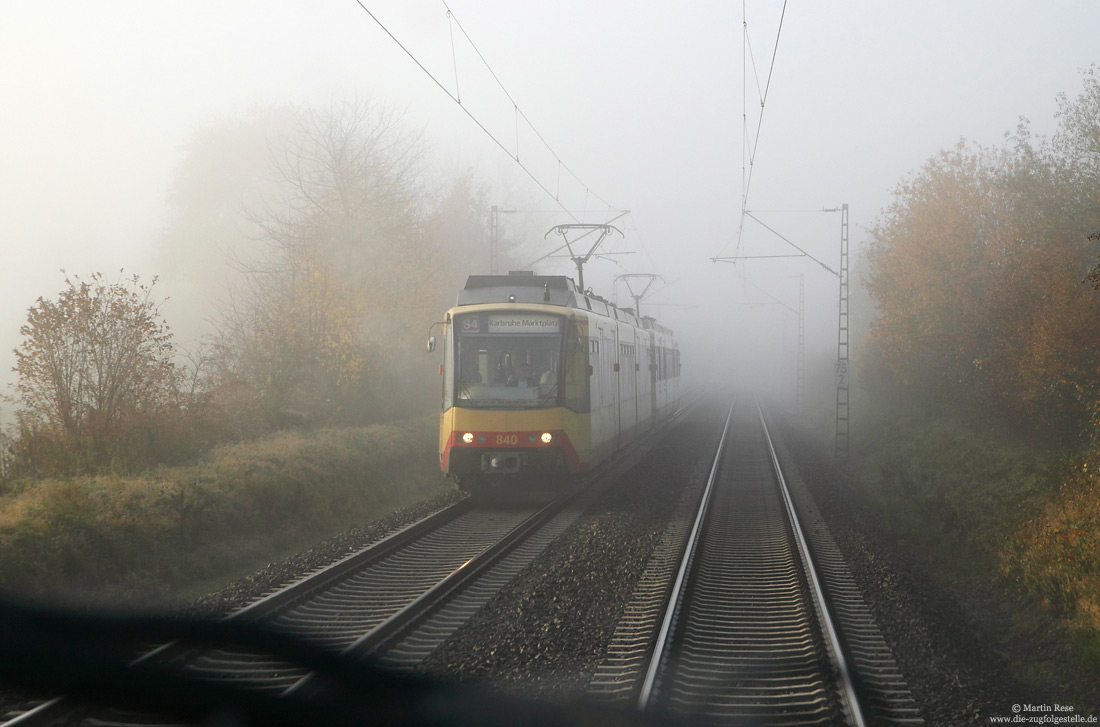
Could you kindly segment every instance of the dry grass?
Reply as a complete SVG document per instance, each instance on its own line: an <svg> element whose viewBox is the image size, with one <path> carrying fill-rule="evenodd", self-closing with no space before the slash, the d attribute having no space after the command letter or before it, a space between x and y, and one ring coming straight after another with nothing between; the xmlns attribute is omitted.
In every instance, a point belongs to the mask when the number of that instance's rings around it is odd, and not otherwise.
<svg viewBox="0 0 1100 727"><path fill-rule="evenodd" d="M405 505L447 488L437 469L435 418L425 418L411 422L308 433L283 433L261 440L219 448L194 465L159 469L138 477L107 475L8 483L0 492L0 589L19 594L81 602L168 602L196 582L209 583L266 562L353 525L369 522Z"/></svg>

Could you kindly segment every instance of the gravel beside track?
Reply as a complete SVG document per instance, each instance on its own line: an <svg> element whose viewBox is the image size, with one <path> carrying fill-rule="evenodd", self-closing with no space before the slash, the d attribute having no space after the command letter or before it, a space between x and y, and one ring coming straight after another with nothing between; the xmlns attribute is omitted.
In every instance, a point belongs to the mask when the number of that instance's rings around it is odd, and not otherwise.
<svg viewBox="0 0 1100 727"><path fill-rule="evenodd" d="M486 685L511 694L565 701L574 700L583 695L650 555L661 536L685 486L701 484L713 455L725 410L720 406L703 405L657 436L655 444L628 473L599 498L588 512L545 551L544 555L489 602L464 628L420 665L420 672Z"/></svg>
<svg viewBox="0 0 1100 727"><path fill-rule="evenodd" d="M566 701L580 698L600 660L632 591L683 490L680 486L668 487L667 482L696 483L707 474L697 466L712 457L721 417L720 406L701 406L672 428L622 481L605 493L588 513L420 667L423 672L453 680L477 682L515 694ZM1049 632L1037 632L1028 643L1006 643L997 622L1012 608L1003 593L959 593L935 573L931 565L899 543L863 512L849 485L828 456L786 427L780 437L825 519L893 653L925 720L931 725L988 725L990 716L1010 716L1013 703L1052 704L1064 690L1058 685L1025 686L1014 676L1013 663L1035 658L1056 659L1065 647ZM401 511L367 527L346 532L286 561L275 563L189 606L186 613L221 616L289 583L456 500L460 495L452 493ZM1078 713L1089 714L1085 704Z"/></svg>
<svg viewBox="0 0 1100 727"><path fill-rule="evenodd" d="M1021 684L1013 665L1025 665L1036 659L1057 659L1065 647L1051 629L1038 629L1023 639L1005 637L1013 606L1011 596L990 583L980 590L963 591L938 576L933 565L895 539L862 510L849 481L829 457L808 440L785 427L787 445L810 492L822 514L897 661L928 725L989 725L992 717L1013 718L1013 704L1074 705L1078 713L1088 718L1092 709L1067 697L1065 684Z"/></svg>
<svg viewBox="0 0 1100 727"><path fill-rule="evenodd" d="M675 425L657 434L648 452L638 455L638 464L597 499L594 505L535 561L420 666L418 671L454 682L484 685L510 694L568 702L582 698L655 547L686 487L700 487L713 454L727 402L714 399L685 414ZM852 490L829 456L807 445L808 440L783 427L778 438L798 466L786 476L799 478L813 497L895 657L928 725L988 725L990 716L1011 716L1013 703L1051 704L1059 700L1059 685L1024 686L1014 676L1013 665L1034 657L1057 658L1060 642L1048 633L1036 633L1029 643L1008 643L998 632L998 619L1007 615L1004 594L959 593L937 576L929 564L890 537L874 520L863 513ZM274 563L179 610L186 615L221 617L336 561L461 498L457 490L394 513L374 523L342 533L284 561ZM22 695L0 692L0 706L20 702ZM989 602L975 610L975 602L984 598Z"/></svg>
<svg viewBox="0 0 1100 727"><path fill-rule="evenodd" d="M177 611L180 615L215 618L223 617L271 593L275 592L356 552L421 519L462 499L464 495L454 490L396 511L372 523L342 532L282 561L270 563L257 571L234 582L218 591L200 598Z"/></svg>

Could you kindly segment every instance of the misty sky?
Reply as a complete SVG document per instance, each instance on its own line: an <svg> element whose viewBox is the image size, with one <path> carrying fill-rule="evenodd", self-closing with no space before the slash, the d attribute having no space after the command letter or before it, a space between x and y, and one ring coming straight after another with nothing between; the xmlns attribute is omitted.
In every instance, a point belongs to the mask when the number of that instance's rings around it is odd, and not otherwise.
<svg viewBox="0 0 1100 727"><path fill-rule="evenodd" d="M410 126L424 130L440 175L471 166L494 190L499 204L559 209L551 197L516 185L527 177L352 0L147 3L104 2L7 3L0 17L0 252L0 389L14 378L11 353L28 308L38 296L54 297L63 285L59 268L85 276L97 270L156 275L156 241L164 223L166 185L194 129L218 118L233 117L258 104L307 102L321 105L350 96L369 97L401 109ZM657 271L672 283L653 303L700 304L703 308L653 307L646 311L687 329L689 315L707 320L713 340L754 325L772 330L793 327L792 315L778 306L746 308L743 302L768 300L743 287L731 265L712 264L710 257L733 254L742 192L742 100L747 96L750 138L755 134L759 100L776 40L782 1L746 3L752 60L744 95L741 2L652 2L448 0L449 6L528 119L581 181L564 174L524 123L517 129L514 106L499 90L439 1L363 2L451 92L455 92L454 54L462 103L551 188L578 219L598 223L626 208L633 212L619 224L627 236L608 249L635 253L586 268L586 282L609 297L616 273ZM838 218L818 212L780 212L850 204L853 245L857 245L901 178L961 138L993 146L1025 116L1042 136L1053 132L1057 93L1078 94L1080 69L1097 60L1100 3L999 1L793 2L786 9L750 188L749 207L783 234L835 265ZM749 263L754 282L796 307L799 274L806 274L809 330L835 351L836 281L807 260ZM783 243L750 222L744 249L761 254L791 252ZM550 260L540 272L573 274L569 261ZM545 226L574 220L564 214L539 216L533 224ZM471 261L470 272L486 272L487 259Z"/></svg>

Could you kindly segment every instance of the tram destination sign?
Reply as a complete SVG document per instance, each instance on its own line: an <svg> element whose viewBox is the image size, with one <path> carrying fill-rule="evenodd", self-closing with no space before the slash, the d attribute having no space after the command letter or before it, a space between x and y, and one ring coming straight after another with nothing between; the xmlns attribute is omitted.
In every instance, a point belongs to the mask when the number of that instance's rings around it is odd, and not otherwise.
<svg viewBox="0 0 1100 727"><path fill-rule="evenodd" d="M487 323L488 333L559 333L561 329L561 318L556 316L548 316L513 314L504 315L490 314Z"/></svg>

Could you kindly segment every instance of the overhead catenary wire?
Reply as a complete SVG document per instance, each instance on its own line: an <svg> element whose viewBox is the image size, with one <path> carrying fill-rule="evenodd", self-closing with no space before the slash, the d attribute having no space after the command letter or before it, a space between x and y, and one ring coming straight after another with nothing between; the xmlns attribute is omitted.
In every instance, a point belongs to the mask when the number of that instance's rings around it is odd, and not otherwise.
<svg viewBox="0 0 1100 727"><path fill-rule="evenodd" d="M644 242L643 237L635 221L635 216L632 211L627 211L627 216L630 223L630 228L633 232L632 240L636 241L641 248L642 252L648 261L650 266L657 268L658 266L654 258L649 252L647 247Z"/></svg>
<svg viewBox="0 0 1100 727"><path fill-rule="evenodd" d="M559 194L551 191L519 157L518 146L518 120L521 116L558 162L585 190L586 196L585 207L586 211L588 196L594 197L611 209L615 208L593 192L557 155L521 110L471 39L458 19L444 2L449 21L453 20L468 41L507 97L512 102L516 120L517 148L514 153L494 134L485 125L461 100L457 93L457 64L455 60L456 91L452 92L417 58L361 0L354 1L382 30L451 100L455 102L472 121L503 151L514 161L540 189L556 202L567 215L576 222L582 221L560 200Z"/></svg>
<svg viewBox="0 0 1100 727"><path fill-rule="evenodd" d="M560 169L564 169L578 184L585 187L586 192L591 192L590 188L584 183L553 149L547 141L526 115L512 96L472 39L448 5L445 0L440 0L447 10L448 17L453 17L455 23L465 37L476 54L506 97L512 105L517 117L522 119L555 159L559 167L559 187L560 185ZM592 196L611 209L617 209L592 191Z"/></svg>
<svg viewBox="0 0 1100 727"><path fill-rule="evenodd" d="M523 266L523 269L529 269L539 262L554 256L562 250L567 249L568 246L563 244L550 252ZM614 222L623 217L630 214L630 210L624 210L618 215L607 220L603 225L609 225ZM572 242L579 241L592 234L595 230L593 229L583 234Z"/></svg>
<svg viewBox="0 0 1100 727"><path fill-rule="evenodd" d="M448 30L450 39L452 60L454 70L455 84L455 100L461 105L461 96L458 73L457 59L454 42L453 27L453 17L448 7L447 15L448 21Z"/></svg>
<svg viewBox="0 0 1100 727"><path fill-rule="evenodd" d="M519 158L518 145L518 124L517 127L517 151L514 153L501 141L497 137L493 132L488 130L487 126L468 108L464 105L456 92L452 92L437 76L431 73L427 66L423 65L413 52L403 43L389 30L385 23L367 7L362 0L355 0L355 2L374 22L403 52L425 73L440 90L459 106L459 107L477 126L477 128L482 130L502 151L513 159L513 160L542 191L555 202L557 202L559 207L575 222L580 222L572 211L565 207L564 203L559 199L558 195L553 194L550 190L527 165L521 162ZM458 19L451 12L447 7L448 14L448 18L453 20L469 41L469 37L466 33ZM592 194L591 189L584 185L583 181L573 175L577 182L585 187L585 195ZM458 84L458 65L455 64L455 84ZM518 106L514 102L514 108L517 114L521 113ZM496 79L496 75L491 68L489 71ZM529 126L538 133L528 121ZM567 171L570 167L563 165ZM477 52L478 57L481 57L481 53ZM526 114L524 118L527 122ZM541 134L538 139L542 139ZM562 161L559 157L558 162ZM483 63L485 59L482 57ZM571 176L574 173L570 172ZM497 81L499 85L499 79ZM507 96L506 88L505 92ZM550 148L548 144L547 148Z"/></svg>
<svg viewBox="0 0 1100 727"><path fill-rule="evenodd" d="M783 235L765 223L749 211L744 212L747 217L752 219L792 247L799 251L803 255L816 263L827 271L839 277L839 273L822 261L815 257Z"/></svg>
<svg viewBox="0 0 1100 727"><path fill-rule="evenodd" d="M743 214L746 207L756 154L758 149L764 111L772 80L780 37L781 35L787 2L784 0L778 27L767 79L760 101L760 115L757 120L756 133L749 161L748 175L743 196Z"/></svg>
<svg viewBox="0 0 1100 727"><path fill-rule="evenodd" d="M772 301L772 304L778 305L791 312L798 316L800 311L783 301L760 286L754 283L750 280L746 280L745 283L754 288ZM750 306L759 305L750 303Z"/></svg>
<svg viewBox="0 0 1100 727"><path fill-rule="evenodd" d="M357 4L426 75L452 100L461 107L466 114L498 147L508 155L547 196L553 199L563 213L575 222L586 220L592 211L593 201L606 207L605 225L630 214L630 210L621 210L593 191L561 157L523 110L446 0L440 0L447 17L455 86L453 94L389 29L366 5L364 0L356 0ZM458 29L511 106L515 121L515 151L511 151L474 113L462 100L459 91L459 72L454 27ZM544 182L520 156L520 119L527 126L556 163L556 180ZM566 178L570 178L586 193L580 214L568 208L562 198L563 171ZM641 237L637 224L632 219L631 224L634 237L651 265L657 265ZM559 248L536 260L531 265L553 255L563 248ZM607 257L618 267L627 270L622 265ZM555 191L549 190L552 183Z"/></svg>
<svg viewBox="0 0 1100 727"><path fill-rule="evenodd" d="M742 180L741 211L736 240L736 254L740 254L744 236L745 220L748 208L749 193L758 150L767 98L770 91L787 4L785 0L782 7L766 81L761 91L759 76L749 40L746 0L743 0L743 12L742 27L743 31L742 84L743 117L742 132ZM760 112L757 118L755 134L750 145L749 138L748 115L748 70L751 61L753 72L753 77L760 100Z"/></svg>

